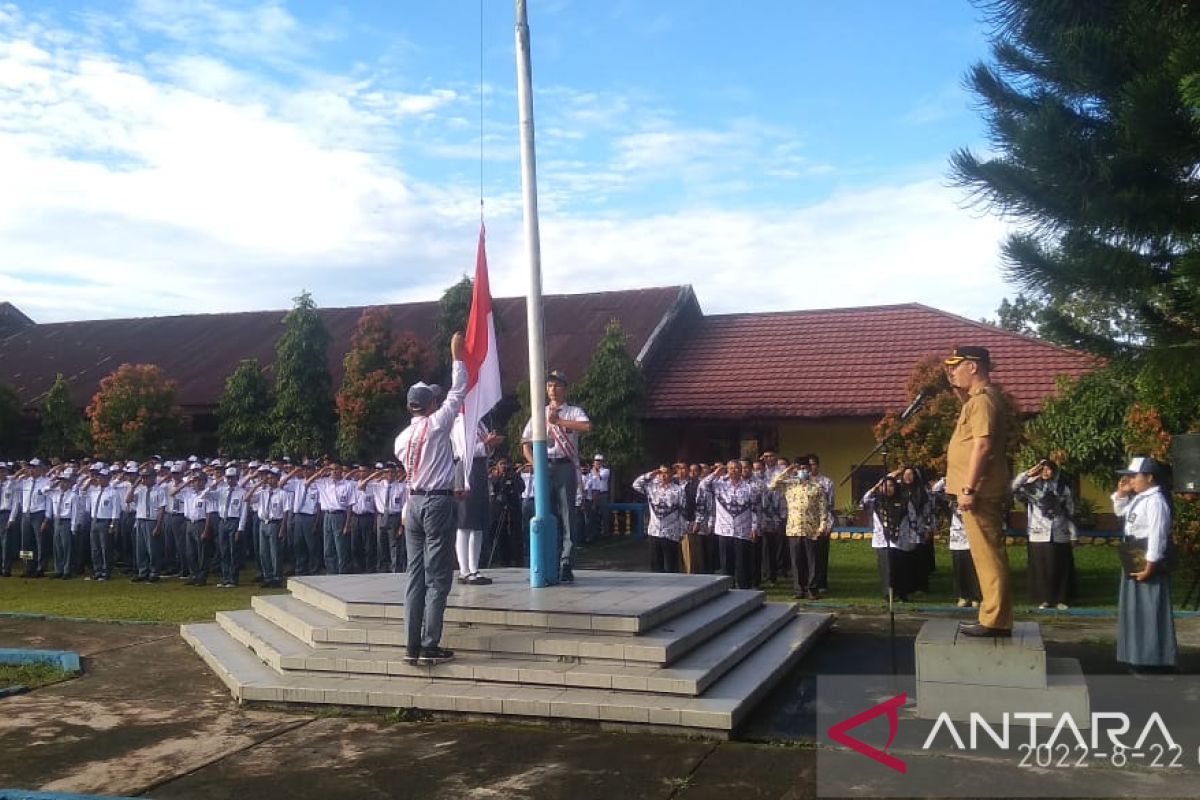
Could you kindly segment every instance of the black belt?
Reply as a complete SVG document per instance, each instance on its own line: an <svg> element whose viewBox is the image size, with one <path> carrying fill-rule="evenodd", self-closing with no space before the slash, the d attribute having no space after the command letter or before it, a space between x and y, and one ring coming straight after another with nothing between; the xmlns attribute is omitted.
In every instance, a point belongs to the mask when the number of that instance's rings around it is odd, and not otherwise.
<svg viewBox="0 0 1200 800"><path fill-rule="evenodd" d="M414 489L410 490L409 494L415 496L453 496L453 490L447 489L432 489L428 490Z"/></svg>
<svg viewBox="0 0 1200 800"><path fill-rule="evenodd" d="M560 463L571 462L572 459L565 457L557 457L555 458L548 458L548 463Z"/></svg>

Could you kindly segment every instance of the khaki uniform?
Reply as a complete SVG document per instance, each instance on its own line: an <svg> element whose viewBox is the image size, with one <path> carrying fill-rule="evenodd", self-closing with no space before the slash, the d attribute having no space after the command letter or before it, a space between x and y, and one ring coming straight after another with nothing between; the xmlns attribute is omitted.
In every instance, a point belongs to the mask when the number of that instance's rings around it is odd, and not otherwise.
<svg viewBox="0 0 1200 800"><path fill-rule="evenodd" d="M975 509L961 514L982 597L978 621L987 628L1012 629L1012 602L1010 573L1004 541L1003 517L1010 477L1005 451L1009 436L1004 400L995 386L989 384L972 390L964 403L948 448L946 492L958 495L966 486L971 454L977 438L986 436L992 440L992 449L981 471L975 494Z"/></svg>

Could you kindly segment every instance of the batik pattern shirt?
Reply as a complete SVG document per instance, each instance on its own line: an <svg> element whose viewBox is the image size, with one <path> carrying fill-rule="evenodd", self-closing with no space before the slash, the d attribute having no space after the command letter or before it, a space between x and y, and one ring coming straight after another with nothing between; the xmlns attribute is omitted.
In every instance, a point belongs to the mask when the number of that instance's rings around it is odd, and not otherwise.
<svg viewBox="0 0 1200 800"><path fill-rule="evenodd" d="M1074 499L1070 487L1056 480L1048 482L1040 479L1032 479L1023 471L1015 477L1011 486L1015 498L1026 506L1027 514L1027 529L1028 541L1035 543L1068 543L1077 539L1077 531L1072 517L1075 510Z"/></svg>
<svg viewBox="0 0 1200 800"><path fill-rule="evenodd" d="M921 540L921 534L914 524L918 515L911 502L906 501L900 509L904 513L898 522L892 521L891 525L885 525L884 519L888 514L879 501L877 489L873 489L863 498L862 507L871 511L873 526L872 547L879 549L891 547L905 551L913 551ZM894 538L888 539L888 528L891 527Z"/></svg>
<svg viewBox="0 0 1200 800"><path fill-rule="evenodd" d="M760 487L756 482L743 480L734 483L726 477L720 476L714 473L702 480L701 487L708 487L713 497L713 532L717 535L749 540L753 538L751 533L758 531L760 523L761 493Z"/></svg>
<svg viewBox="0 0 1200 800"><path fill-rule="evenodd" d="M822 487L813 480L799 480L782 473L770 482L773 494L781 491L787 504L786 527L786 536L793 537L818 538L830 530L827 494Z"/></svg>
<svg viewBox="0 0 1200 800"><path fill-rule="evenodd" d="M685 486L672 480L664 484L658 480L656 473L651 472L637 478L633 483L633 489L647 497L650 514L650 519L647 532L649 536L679 541L686 532L686 521L683 514L686 501Z"/></svg>

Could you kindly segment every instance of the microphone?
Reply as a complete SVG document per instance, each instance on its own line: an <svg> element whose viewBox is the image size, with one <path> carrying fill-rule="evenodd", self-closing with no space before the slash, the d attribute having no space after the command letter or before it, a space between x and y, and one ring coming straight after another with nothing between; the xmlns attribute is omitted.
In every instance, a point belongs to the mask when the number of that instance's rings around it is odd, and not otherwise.
<svg viewBox="0 0 1200 800"><path fill-rule="evenodd" d="M914 398L907 408L901 414L899 418L899 422L904 422L919 410L923 405L927 399L927 392L923 388Z"/></svg>

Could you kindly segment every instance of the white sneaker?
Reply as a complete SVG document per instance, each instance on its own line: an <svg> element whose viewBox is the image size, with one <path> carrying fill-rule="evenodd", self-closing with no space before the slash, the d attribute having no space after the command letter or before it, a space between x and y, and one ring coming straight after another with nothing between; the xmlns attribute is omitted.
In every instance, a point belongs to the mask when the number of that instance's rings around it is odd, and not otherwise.
<svg viewBox="0 0 1200 800"><path fill-rule="evenodd" d="M1040 604L1039 603L1038 609L1041 610L1046 610L1050 608L1049 604L1044 602Z"/></svg>
<svg viewBox="0 0 1200 800"><path fill-rule="evenodd" d="M964 608L969 605L969 601L964 598L958 598L956 605L959 608Z"/></svg>
<svg viewBox="0 0 1200 800"><path fill-rule="evenodd" d="M1070 606L1065 603L1059 603L1055 606L1057 610L1062 611L1069 610Z"/></svg>

